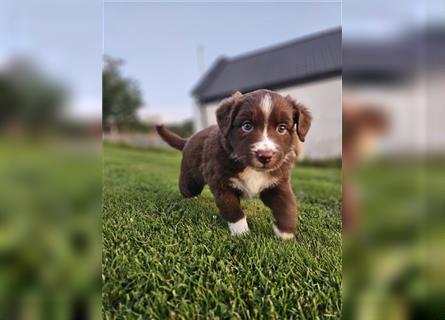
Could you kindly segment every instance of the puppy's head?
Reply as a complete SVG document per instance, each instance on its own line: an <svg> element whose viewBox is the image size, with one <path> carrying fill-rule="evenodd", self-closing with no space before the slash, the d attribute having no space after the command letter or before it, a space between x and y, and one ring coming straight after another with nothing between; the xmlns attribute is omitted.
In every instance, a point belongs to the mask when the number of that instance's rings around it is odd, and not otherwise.
<svg viewBox="0 0 445 320"><path fill-rule="evenodd" d="M294 146L297 138L303 142L311 124L311 116L306 107L295 102L290 96L284 97L274 92L267 90L258 90L243 95L238 92L221 102L216 113L218 126L220 130L231 146L233 150L231 157L235 160L259 170L269 170L278 168L289 156L294 150Z"/></svg>

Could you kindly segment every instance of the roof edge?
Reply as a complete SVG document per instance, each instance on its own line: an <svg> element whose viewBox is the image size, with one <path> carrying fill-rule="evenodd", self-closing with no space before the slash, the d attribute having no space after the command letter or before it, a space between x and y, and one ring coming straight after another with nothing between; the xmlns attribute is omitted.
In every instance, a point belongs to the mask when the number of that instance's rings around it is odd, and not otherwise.
<svg viewBox="0 0 445 320"><path fill-rule="evenodd" d="M278 83L264 84L261 89L278 90L290 86L295 85L309 83L322 79L328 79L333 78L337 76L342 76L342 68L324 72L314 75L304 77L297 79L291 79L283 81ZM203 99L198 99L198 102L202 105L199 107L205 107L201 104L209 103L221 100L233 94L237 90L244 93L259 89L256 86L251 88L246 87L237 89L223 94L216 95Z"/></svg>
<svg viewBox="0 0 445 320"><path fill-rule="evenodd" d="M240 60L248 58L273 51L282 49L286 47L294 45L297 43L301 43L317 39L317 38L333 34L343 31L341 25L336 27L319 31L290 40L277 44L257 49L249 52L236 55L226 60L231 62L236 60Z"/></svg>
<svg viewBox="0 0 445 320"><path fill-rule="evenodd" d="M195 86L191 91L193 95L199 94L202 91L210 84L215 76L226 64L229 60L224 56L220 56L216 61L205 73L201 78L201 79Z"/></svg>

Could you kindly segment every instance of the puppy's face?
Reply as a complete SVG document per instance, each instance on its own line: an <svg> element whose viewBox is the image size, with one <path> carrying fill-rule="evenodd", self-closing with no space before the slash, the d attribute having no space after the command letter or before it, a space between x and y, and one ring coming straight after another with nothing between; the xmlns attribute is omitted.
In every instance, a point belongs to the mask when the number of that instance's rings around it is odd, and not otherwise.
<svg viewBox="0 0 445 320"><path fill-rule="evenodd" d="M217 111L217 120L220 130L229 142L233 150L231 155L232 159L259 170L272 170L278 168L289 156L294 150L294 146L298 137L303 142L309 129L312 117L305 107L294 102L290 96L284 97L269 90L259 90L243 95L238 92L231 97L222 101Z"/></svg>

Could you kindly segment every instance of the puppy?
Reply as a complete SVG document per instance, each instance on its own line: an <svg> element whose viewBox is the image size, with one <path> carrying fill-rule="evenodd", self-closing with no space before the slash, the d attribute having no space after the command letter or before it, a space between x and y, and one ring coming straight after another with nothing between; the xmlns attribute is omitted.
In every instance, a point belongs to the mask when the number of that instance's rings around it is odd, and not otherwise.
<svg viewBox="0 0 445 320"><path fill-rule="evenodd" d="M180 193L185 197L191 197L199 195L206 184L208 184L221 214L226 221L233 236L249 233L246 217L240 206L240 198L252 198L259 195L264 204L271 209L275 220L274 231L277 236L283 239L292 239L296 230L297 218L296 200L290 185L291 170L296 156L295 149L298 139L303 143L310 127L312 118L306 107L297 103L289 96L284 97L272 91L266 90L258 90L246 94L236 93L221 102L216 112L217 124L196 133L188 139L183 139L161 125L156 127L158 133L169 145L183 152L179 182Z"/></svg>

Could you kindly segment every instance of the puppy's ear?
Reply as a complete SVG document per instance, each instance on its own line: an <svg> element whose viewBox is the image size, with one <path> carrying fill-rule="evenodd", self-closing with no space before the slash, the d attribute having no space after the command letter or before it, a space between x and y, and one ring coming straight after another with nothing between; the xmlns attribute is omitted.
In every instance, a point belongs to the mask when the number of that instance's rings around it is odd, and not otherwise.
<svg viewBox="0 0 445 320"><path fill-rule="evenodd" d="M297 126L297 134L301 142L304 142L307 134L310 128L312 120L312 116L311 114L305 106L299 103L295 102L296 101L289 95L285 98L292 104L293 108L293 116L294 122Z"/></svg>
<svg viewBox="0 0 445 320"><path fill-rule="evenodd" d="M217 123L220 129L224 136L227 136L231 128L233 120L238 112L240 105L240 99L243 95L237 90L232 96L221 101L218 108L216 112Z"/></svg>

